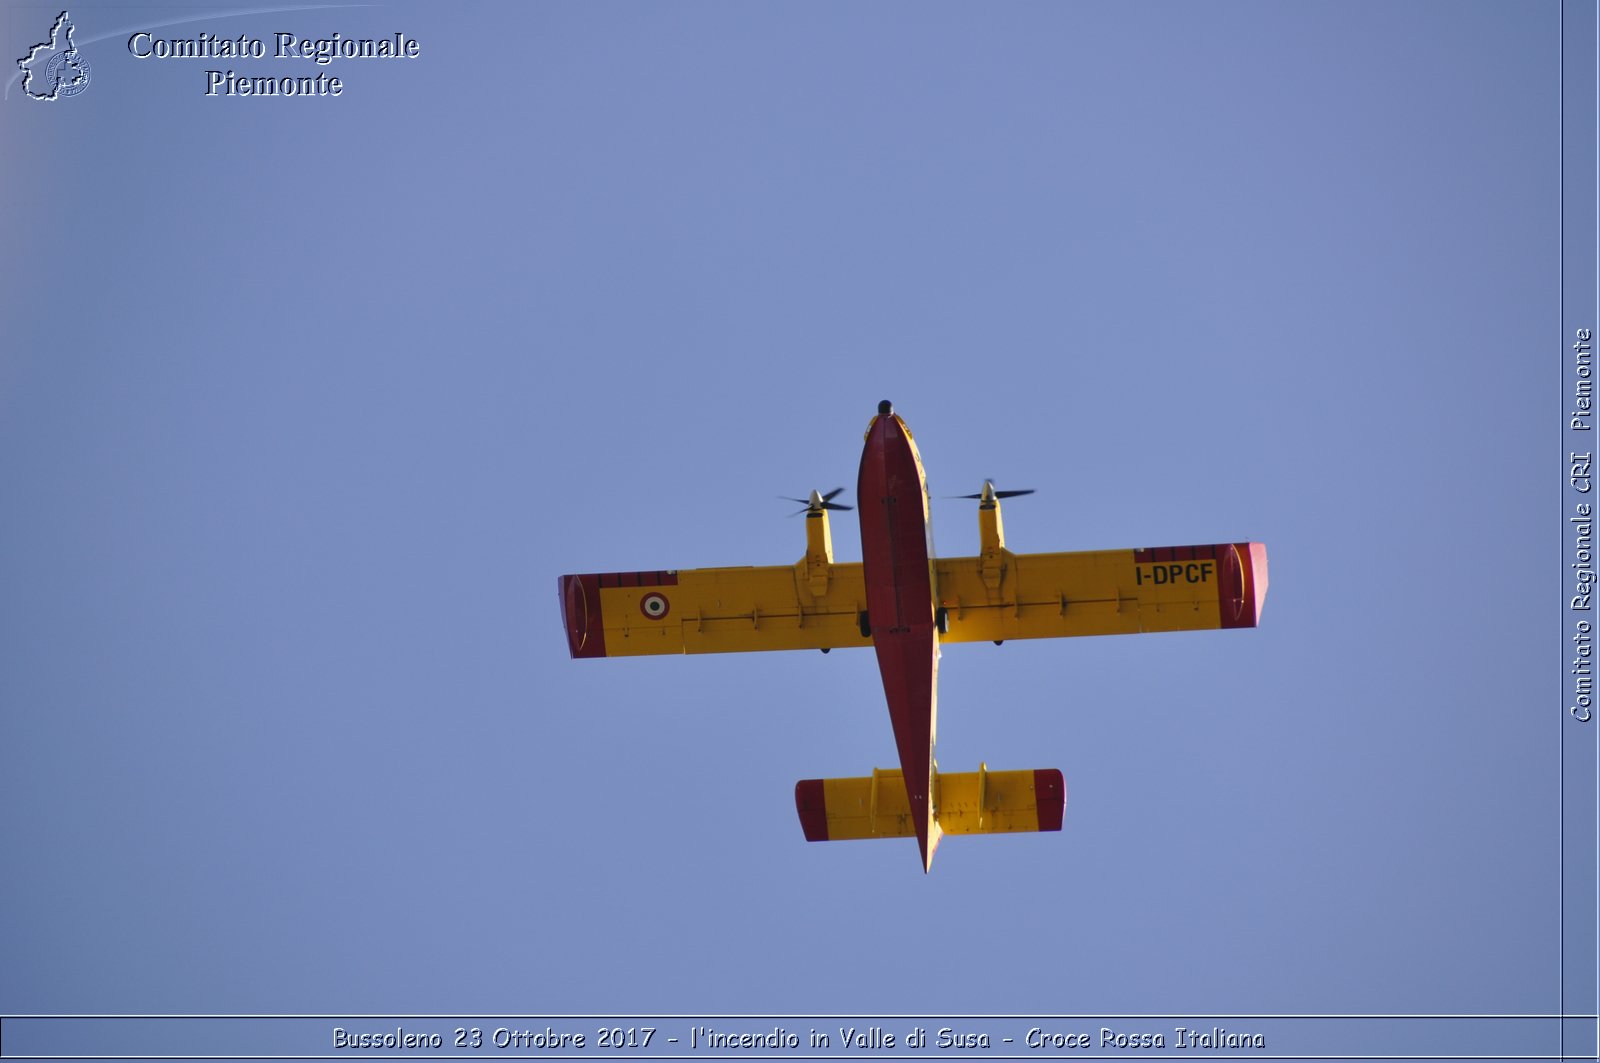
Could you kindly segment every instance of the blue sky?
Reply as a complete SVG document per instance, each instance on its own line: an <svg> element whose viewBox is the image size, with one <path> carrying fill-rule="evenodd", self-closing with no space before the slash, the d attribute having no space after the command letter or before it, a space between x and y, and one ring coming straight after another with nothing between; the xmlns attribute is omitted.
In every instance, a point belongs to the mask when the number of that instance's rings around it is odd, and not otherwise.
<svg viewBox="0 0 1600 1063"><path fill-rule="evenodd" d="M137 60L119 36L193 11L135 5L72 7L93 83L73 99L4 101L7 344L0 354L0 796L6 840L0 1011L17 1012L1538 1012L1557 1011L1560 700L1553 598L1558 275L1558 8L1551 4L551 4L380 5L209 17L159 34L412 36L415 61ZM893 764L893 740L870 653L569 661L554 588L561 572L793 562L805 533L778 496L853 484L862 429L886 396L915 431L935 496L975 492L985 477L1039 491L1005 506L1008 545L1025 552L1258 539L1270 547L1272 587L1259 630L949 648L941 662L941 765L1062 768L1070 794L1061 835L947 840L926 879L910 843L805 844L792 805L793 782ZM340 98L207 98L205 69L338 75ZM940 553L975 550L973 504L944 500L933 511ZM59 9L11 4L5 31L19 56ZM860 558L855 520L836 516L838 555Z"/></svg>

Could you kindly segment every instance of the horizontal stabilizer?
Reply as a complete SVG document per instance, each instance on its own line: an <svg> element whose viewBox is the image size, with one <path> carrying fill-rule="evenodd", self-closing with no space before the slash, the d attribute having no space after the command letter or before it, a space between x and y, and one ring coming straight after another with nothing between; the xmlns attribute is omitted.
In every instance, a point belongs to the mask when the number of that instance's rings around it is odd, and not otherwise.
<svg viewBox="0 0 1600 1063"><path fill-rule="evenodd" d="M1023 770L991 772L982 764L977 772L935 774L934 817L945 835L1061 830L1066 791L1062 774L1058 769ZM915 836L915 827L900 769L876 769L870 777L804 780L796 784L796 807L808 841Z"/></svg>

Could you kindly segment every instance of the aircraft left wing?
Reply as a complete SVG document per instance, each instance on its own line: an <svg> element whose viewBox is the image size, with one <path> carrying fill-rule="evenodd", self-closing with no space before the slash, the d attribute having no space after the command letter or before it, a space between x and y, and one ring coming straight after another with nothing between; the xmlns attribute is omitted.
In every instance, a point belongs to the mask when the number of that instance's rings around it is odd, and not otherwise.
<svg viewBox="0 0 1600 1063"><path fill-rule="evenodd" d="M861 564L814 565L803 560L792 566L740 567L566 575L559 577L559 593L571 654L574 658L663 654L729 652L870 646L871 638L862 634L858 615L867 607Z"/></svg>
<svg viewBox="0 0 1600 1063"><path fill-rule="evenodd" d="M977 557L937 559L937 595L943 618L941 642L952 642L1247 627L1257 626L1268 589L1267 548L1259 542L1232 543L1051 554L1016 554L1002 547Z"/></svg>

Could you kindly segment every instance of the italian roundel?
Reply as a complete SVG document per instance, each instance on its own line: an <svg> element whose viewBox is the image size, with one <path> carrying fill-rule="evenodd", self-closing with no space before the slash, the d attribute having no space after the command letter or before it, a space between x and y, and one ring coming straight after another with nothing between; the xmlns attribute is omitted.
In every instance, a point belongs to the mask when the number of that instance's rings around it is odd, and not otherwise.
<svg viewBox="0 0 1600 1063"><path fill-rule="evenodd" d="M652 592L643 596L640 601L640 610L648 619L657 620L664 618L669 612L670 604L667 598L660 593Z"/></svg>

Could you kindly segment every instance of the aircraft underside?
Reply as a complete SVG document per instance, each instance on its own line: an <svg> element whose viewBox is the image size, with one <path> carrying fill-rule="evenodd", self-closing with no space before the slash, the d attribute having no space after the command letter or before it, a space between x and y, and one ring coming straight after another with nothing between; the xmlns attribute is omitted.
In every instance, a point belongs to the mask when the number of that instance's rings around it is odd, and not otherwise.
<svg viewBox="0 0 1600 1063"><path fill-rule="evenodd" d="M925 870L929 867L940 837L933 811L934 759L938 650L931 568L929 564L926 484L915 446L898 417L882 408L870 427L861 463L857 492L869 623L892 723L908 802Z"/></svg>
<svg viewBox="0 0 1600 1063"><path fill-rule="evenodd" d="M809 841L916 837L925 872L945 834L1059 831L1063 820L1066 785L1057 769L941 773L936 766L937 670L941 643L1251 627L1258 624L1267 589L1266 549L1252 542L1020 555L1005 548L999 500L1029 491L997 491L987 482L978 498L980 551L972 557L935 558L930 547L926 482L916 445L902 420L885 401L867 430L857 486L863 561L834 562L828 512L852 507L831 501L842 489L804 499L807 553L794 565L562 575L558 588L570 653L574 658L873 646L878 662L900 766L857 777L802 780L794 791L803 833Z"/></svg>

